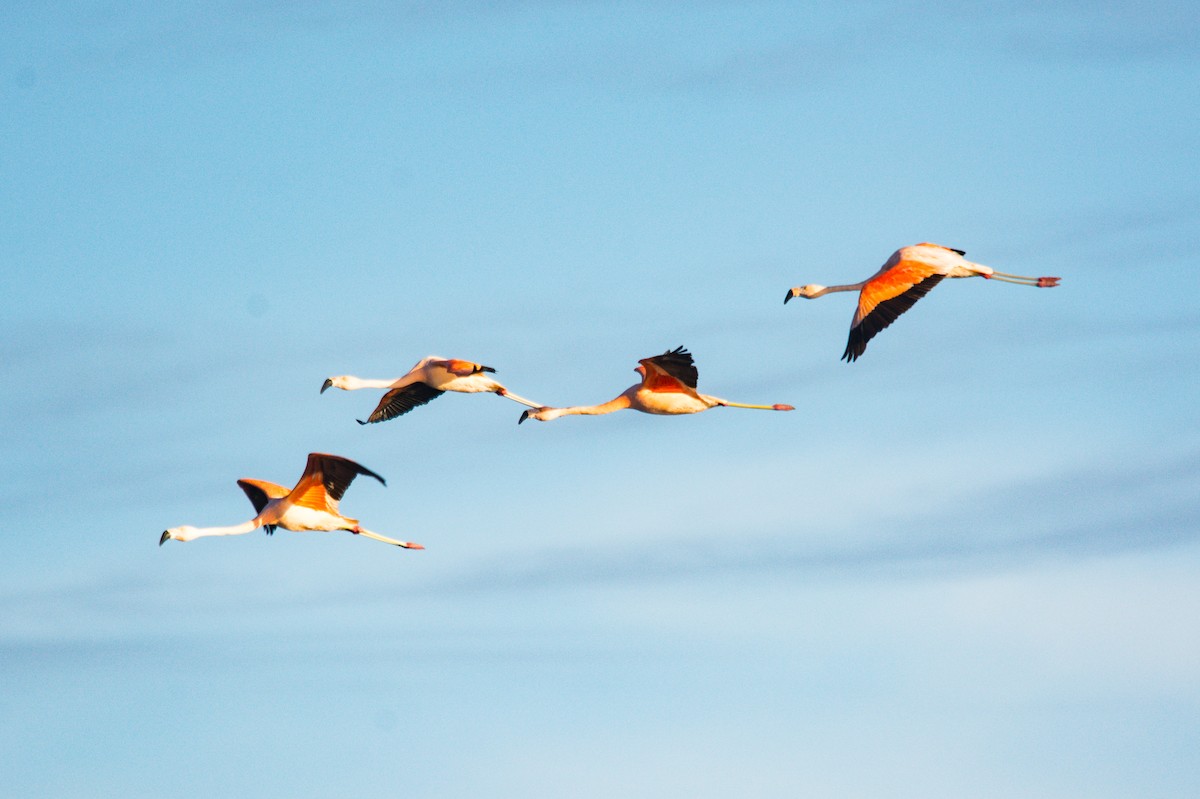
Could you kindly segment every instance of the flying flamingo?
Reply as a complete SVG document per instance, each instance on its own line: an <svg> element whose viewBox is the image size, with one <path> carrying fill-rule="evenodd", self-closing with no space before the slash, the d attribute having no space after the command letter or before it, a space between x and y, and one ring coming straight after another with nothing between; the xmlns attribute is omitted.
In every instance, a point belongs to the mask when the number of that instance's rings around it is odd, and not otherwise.
<svg viewBox="0 0 1200 799"><path fill-rule="evenodd" d="M1000 281L1038 287L1053 287L1059 284L1059 277L1026 277L999 272L987 266L966 260L964 251L929 243L920 243L897 250L874 276L860 283L828 287L812 284L791 288L785 297L785 304L794 297L815 298L833 292L860 291L859 302L851 324L848 342L842 360L853 362L864 353L868 342L926 294L945 277L960 278L979 276Z"/></svg>
<svg viewBox="0 0 1200 799"><path fill-rule="evenodd" d="M160 546L168 540L189 541L200 537L245 534L262 526L271 535L277 526L292 531L328 531L343 530L407 549L425 549L421 544L396 540L362 528L357 520L341 515L338 509L339 501L356 476L360 474L372 477L387 485L381 476L351 460L330 454L310 453L302 476L292 490L268 481L244 478L237 481L258 513L253 519L238 525L226 527L197 528L189 526L174 527L163 532L159 542Z"/></svg>
<svg viewBox="0 0 1200 799"><path fill-rule="evenodd" d="M528 418L546 422L567 415L600 415L623 409L631 409L653 414L675 415L697 413L718 406L785 411L795 410L792 406L784 404L766 405L752 405L732 402L696 391L698 373L691 354L681 346L657 356L640 360L636 372L643 376L641 383L632 386L615 398L599 405L560 408L540 407L523 412L518 423Z"/></svg>
<svg viewBox="0 0 1200 799"><path fill-rule="evenodd" d="M458 359L444 359L437 356L427 356L421 360L405 375L397 379L364 379L348 375L326 378L320 393L331 387L347 390L370 388L389 389L367 420L356 420L361 425L390 420L429 402L447 391L467 393L491 392L536 409L540 405L515 394L483 373L495 373L494 368Z"/></svg>

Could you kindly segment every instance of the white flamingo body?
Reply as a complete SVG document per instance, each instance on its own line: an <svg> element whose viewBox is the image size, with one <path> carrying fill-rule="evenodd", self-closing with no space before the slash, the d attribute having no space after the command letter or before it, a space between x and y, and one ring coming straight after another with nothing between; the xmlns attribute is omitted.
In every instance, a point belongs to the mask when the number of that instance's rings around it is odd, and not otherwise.
<svg viewBox="0 0 1200 799"><path fill-rule="evenodd" d="M367 379L346 375L327 378L321 389L322 393L331 387L347 390L371 388L388 390L366 421L358 420L361 425L389 420L427 403L447 391L463 393L494 393L535 409L539 404L516 395L487 374L496 372L493 368L472 362L431 355L422 359L403 376L396 379Z"/></svg>
<svg viewBox="0 0 1200 799"><path fill-rule="evenodd" d="M630 408L644 413L667 415L698 413L720 405L728 404L723 400L707 395L681 392L671 393L649 390L641 386L637 386L631 396Z"/></svg>
<svg viewBox="0 0 1200 799"><path fill-rule="evenodd" d="M400 541L362 528L358 520L341 515L338 507L341 497L357 475L362 474L375 478L386 485L382 477L349 459L321 453L310 453L303 476L292 489L264 480L241 478L237 482L255 507L257 515L251 520L232 526L200 528L186 525L165 530L160 539L160 546L168 540L190 541L203 537L245 534L263 527L269 535L277 527L297 532L308 531L329 532L343 530L408 549L424 549L422 545L411 542Z"/></svg>
<svg viewBox="0 0 1200 799"><path fill-rule="evenodd" d="M351 529L356 525L347 523L353 521L327 511L291 504L285 498L271 501L262 514L254 520L275 519L274 524L290 531L313 531L328 532Z"/></svg>
<svg viewBox="0 0 1200 799"><path fill-rule="evenodd" d="M859 295L843 360L852 362L864 353L868 342L926 294L944 278L982 277L1012 283L1037 287L1053 287L1058 285L1060 277L1028 277L999 272L988 266L968 261L962 251L927 242L901 248L891 255L877 273L867 280L853 284L826 287L818 284L809 284L792 288L785 296L785 304L796 296L811 299L837 292L858 291Z"/></svg>
<svg viewBox="0 0 1200 799"><path fill-rule="evenodd" d="M775 410L794 410L791 405L753 405L731 402L718 397L699 393L696 389L698 374L691 355L682 346L661 355L641 360L634 370L642 376L642 382L629 388L612 400L598 405L557 408L544 406L525 411L518 422L530 418L545 422L568 415L601 415L624 409L630 409L657 415L679 415L697 413L719 406Z"/></svg>

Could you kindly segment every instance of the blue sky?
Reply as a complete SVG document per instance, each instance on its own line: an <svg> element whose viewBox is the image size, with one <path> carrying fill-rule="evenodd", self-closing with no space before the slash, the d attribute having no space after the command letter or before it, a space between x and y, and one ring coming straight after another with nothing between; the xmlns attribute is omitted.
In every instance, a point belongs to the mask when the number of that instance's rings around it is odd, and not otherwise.
<svg viewBox="0 0 1200 799"><path fill-rule="evenodd" d="M1194 244L1200 234L1200 22L1190 3L863 4L806 8L786 3L122 4L11 4L0 11L0 289L0 443L10 468L0 487L0 786L18 796L358 796L1177 797L1200 790L1200 437L1195 422L1200 336ZM317 392L327 375L397 376L430 352L488 363L515 392L555 406L603 402L634 382L636 360L682 344L696 355L701 390L739 401L793 403L791 415L721 409L680 419L629 413L518 426L519 406L490 396L450 395L388 424L358 427L378 392ZM260 534L156 547L165 526L235 524L252 512L234 481L243 475L292 484L310 451L338 452L382 473L389 485L355 483L342 506L372 529L428 546L410 553L342 535ZM865 279L899 246L930 239L1008 273L1062 275L1062 288L1044 292L979 280L948 281L876 339L853 366L839 362L853 306L849 295L781 305L787 287Z"/></svg>

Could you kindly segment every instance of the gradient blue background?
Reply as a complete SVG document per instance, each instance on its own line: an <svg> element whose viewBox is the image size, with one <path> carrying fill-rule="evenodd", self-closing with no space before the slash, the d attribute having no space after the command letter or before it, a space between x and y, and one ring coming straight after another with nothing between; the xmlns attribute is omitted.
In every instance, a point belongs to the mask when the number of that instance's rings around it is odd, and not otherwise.
<svg viewBox="0 0 1200 799"><path fill-rule="evenodd" d="M0 790L11 796L1180 797L1200 792L1200 318L1195 248L1200 235L1200 18L1191 2L827 4L757 3L128 3L8 3L0 12L0 449ZM513 390L550 405L600 403L634 382L636 361L682 343L696 355L702 390L739 401L794 403L794 414L725 410L674 419L630 413L518 426L519 406L492 396L451 395L389 424L358 427L379 392L317 394L326 375L396 376L430 352L488 363ZM156 546L165 526L235 524L251 514L236 477L294 482L309 451L336 451L381 472L389 483L356 482L342 506L372 529L428 545L411 553L343 535L277 533ZM930 239L1003 271L1064 277L1054 292L976 280L947 282L875 340L859 363L841 364L852 297L780 304L790 285L862 280L897 247Z"/></svg>

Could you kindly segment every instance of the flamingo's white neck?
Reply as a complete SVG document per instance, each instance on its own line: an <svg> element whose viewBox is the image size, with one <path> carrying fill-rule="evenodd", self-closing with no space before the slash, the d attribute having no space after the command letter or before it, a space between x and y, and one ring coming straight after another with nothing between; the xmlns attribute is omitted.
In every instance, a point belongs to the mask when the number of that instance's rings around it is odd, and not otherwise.
<svg viewBox="0 0 1200 799"><path fill-rule="evenodd" d="M541 407L525 412L522 418L532 418L542 421L548 421L568 415L602 415L631 407L630 394L637 388L634 387L610 401L598 405L588 406L577 406L561 408L551 407Z"/></svg>
<svg viewBox="0 0 1200 799"><path fill-rule="evenodd" d="M242 534L251 532L260 526L257 518L236 525L221 527L198 528L186 525L165 530L160 543L165 542L168 538L185 542L202 537L232 535Z"/></svg>
<svg viewBox="0 0 1200 799"><path fill-rule="evenodd" d="M576 406L551 410L556 412L551 418L567 415L602 415L630 407L630 399L627 394L623 394L611 400L598 405L586 406Z"/></svg>
<svg viewBox="0 0 1200 799"><path fill-rule="evenodd" d="M866 282L854 283L856 284L841 285L826 287L816 284L812 284L801 288L801 293L797 295L809 298L816 298L830 293L841 292L860 291Z"/></svg>
<svg viewBox="0 0 1200 799"><path fill-rule="evenodd" d="M398 381L394 379L366 379L348 375L329 377L326 382L326 387L333 387L345 390L354 390L371 388L378 389L385 389L390 388Z"/></svg>

